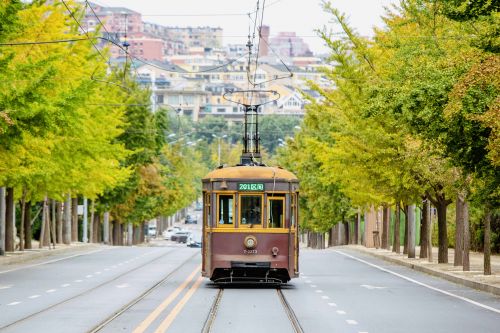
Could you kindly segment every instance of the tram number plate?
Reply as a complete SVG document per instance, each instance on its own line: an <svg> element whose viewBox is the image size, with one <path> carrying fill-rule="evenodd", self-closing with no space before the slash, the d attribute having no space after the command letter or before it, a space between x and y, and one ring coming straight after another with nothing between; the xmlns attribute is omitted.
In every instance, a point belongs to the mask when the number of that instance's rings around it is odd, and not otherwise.
<svg viewBox="0 0 500 333"><path fill-rule="evenodd" d="M238 190L241 191L264 191L264 183L238 183Z"/></svg>
<svg viewBox="0 0 500 333"><path fill-rule="evenodd" d="M242 252L245 254L257 254L257 250L246 250L246 249Z"/></svg>

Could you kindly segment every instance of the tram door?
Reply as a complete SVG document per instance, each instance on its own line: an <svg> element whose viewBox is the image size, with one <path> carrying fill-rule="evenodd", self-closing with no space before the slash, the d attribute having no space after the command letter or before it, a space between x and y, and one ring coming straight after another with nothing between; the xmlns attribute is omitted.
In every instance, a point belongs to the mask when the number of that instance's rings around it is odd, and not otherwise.
<svg viewBox="0 0 500 333"><path fill-rule="evenodd" d="M210 230L211 222L211 196L210 192L204 192L203 199L203 229L202 252L203 250L202 257L202 269L204 273L210 275L211 273L211 250L210 246L211 242L211 234Z"/></svg>

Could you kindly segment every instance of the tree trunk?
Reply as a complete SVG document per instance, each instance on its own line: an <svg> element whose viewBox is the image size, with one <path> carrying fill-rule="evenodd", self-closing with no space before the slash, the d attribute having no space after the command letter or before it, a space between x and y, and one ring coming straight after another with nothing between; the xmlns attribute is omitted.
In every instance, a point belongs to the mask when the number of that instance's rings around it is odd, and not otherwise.
<svg viewBox="0 0 500 333"><path fill-rule="evenodd" d="M422 209L421 228L421 232L420 237L421 235L420 244L420 249L419 258L428 258L428 247L429 225L430 224L429 217L429 211L428 213L429 205L429 201L426 197L424 200Z"/></svg>
<svg viewBox="0 0 500 333"><path fill-rule="evenodd" d="M394 233L393 252L397 253L398 255L400 252L400 203L396 201L395 216Z"/></svg>
<svg viewBox="0 0 500 333"><path fill-rule="evenodd" d="M439 241L438 248L438 263L448 263L448 245L447 230L446 211L447 203L440 202L436 207L438 215L438 243Z"/></svg>
<svg viewBox="0 0 500 333"><path fill-rule="evenodd" d="M50 232L46 229L46 227L47 209L46 200L46 198L42 203L42 219L40 235L39 240L39 248L43 248L46 244L45 239L46 241L46 233Z"/></svg>
<svg viewBox="0 0 500 333"><path fill-rule="evenodd" d="M62 242L63 244L63 214L62 203L58 201L56 203L56 219L57 239L57 243L61 244Z"/></svg>
<svg viewBox="0 0 500 333"><path fill-rule="evenodd" d="M463 211L463 220L464 224L463 228L464 232L463 243L463 271L470 271L470 262L469 258L470 244L470 237L469 214L469 209L468 202L464 200Z"/></svg>
<svg viewBox="0 0 500 333"><path fill-rule="evenodd" d="M360 227L361 215L359 211L359 209L356 215L356 219L354 229L354 244L358 245L359 243L359 233Z"/></svg>
<svg viewBox="0 0 500 333"><path fill-rule="evenodd" d="M404 243L403 254L408 254L408 205L404 205L404 213L405 217L404 224L405 229L404 232Z"/></svg>
<svg viewBox="0 0 500 333"><path fill-rule="evenodd" d="M44 245L49 247L50 249L50 234L51 230L50 225L50 209L49 202L47 196L46 196L44 200L46 218L45 219L45 232Z"/></svg>
<svg viewBox="0 0 500 333"><path fill-rule="evenodd" d="M22 197L20 203L21 218L20 222L19 239L19 249L20 251L24 251L25 247L24 240L25 236L24 229L25 211L26 201L26 190L24 187L23 190Z"/></svg>
<svg viewBox="0 0 500 333"><path fill-rule="evenodd" d="M344 227L345 241L345 245L348 245L350 243L350 239L349 234L350 236L349 223L347 222L345 222L343 223ZM322 234L324 238L324 234L322 232Z"/></svg>
<svg viewBox="0 0 500 333"><path fill-rule="evenodd" d="M133 244L133 226L131 222L128 222L127 225L127 246L132 246Z"/></svg>
<svg viewBox="0 0 500 333"><path fill-rule="evenodd" d="M54 249L57 242L57 238L56 233L57 235L56 228L56 201L53 199L50 200L51 214L51 235L53 246Z"/></svg>
<svg viewBox="0 0 500 333"><path fill-rule="evenodd" d="M95 242L94 239L94 217L95 211L94 213L95 208L94 204L94 200L91 200L90 208L90 212L89 229L89 242L91 243Z"/></svg>
<svg viewBox="0 0 500 333"><path fill-rule="evenodd" d="M100 230L101 224L101 214L95 214L94 216L94 220L93 225L94 223L93 232L93 242L98 243L102 242L101 241L101 228Z"/></svg>
<svg viewBox="0 0 500 333"><path fill-rule="evenodd" d="M6 216L6 210L5 191L6 193L5 187L0 187L0 255L5 255L5 236Z"/></svg>
<svg viewBox="0 0 500 333"><path fill-rule="evenodd" d="M32 249L32 235L31 214L31 201L27 201L24 206L24 220L21 221L21 224L24 224L24 231L25 249Z"/></svg>
<svg viewBox="0 0 500 333"><path fill-rule="evenodd" d="M464 229L463 216L463 212L464 200L463 195L459 194L458 193L456 203L456 214L455 237L454 261L454 266L461 266L463 263L463 239L464 235L463 233Z"/></svg>
<svg viewBox="0 0 500 333"><path fill-rule="evenodd" d="M114 221L113 224L113 245L117 246L121 245L120 242L120 235L121 231L120 224L118 221Z"/></svg>
<svg viewBox="0 0 500 333"><path fill-rule="evenodd" d="M76 198L72 198L72 221L71 238L72 242L78 242L79 238L78 237L78 197L74 197Z"/></svg>
<svg viewBox="0 0 500 333"><path fill-rule="evenodd" d="M431 203L429 199L426 202L426 213L429 227L428 228L428 239L427 237L428 245L427 244L428 252L428 262L433 262L433 246L432 242L433 230L433 222L431 212Z"/></svg>
<svg viewBox="0 0 500 333"><path fill-rule="evenodd" d="M110 244L110 237L109 230L110 232L109 217L109 211L105 211L107 212L104 212L103 231L103 240L104 244Z"/></svg>
<svg viewBox="0 0 500 333"><path fill-rule="evenodd" d="M484 254L484 275L491 275L491 211L490 207L486 207L486 214L484 222L485 222L484 231L484 250L483 248Z"/></svg>
<svg viewBox="0 0 500 333"><path fill-rule="evenodd" d="M14 218L15 218L14 192L14 188L7 188L6 203L6 210L5 233L5 250L8 252L13 252L15 249L15 237L14 232L15 222Z"/></svg>
<svg viewBox="0 0 500 333"><path fill-rule="evenodd" d="M407 231L408 237L408 258L414 258L416 257L415 253L416 235L416 230L415 209L415 205L413 204L407 207L408 233Z"/></svg>
<svg viewBox="0 0 500 333"><path fill-rule="evenodd" d="M86 197L83 197L83 209L82 228L82 242L84 243L88 243L88 201Z"/></svg>
<svg viewBox="0 0 500 333"><path fill-rule="evenodd" d="M71 197L68 193L65 201L64 204L64 212L63 233L63 243L67 245L71 243L71 212Z"/></svg>
<svg viewBox="0 0 500 333"><path fill-rule="evenodd" d="M383 211L382 232L382 248L385 249L390 249L389 238L389 213L389 209L385 204L383 207Z"/></svg>
<svg viewBox="0 0 500 333"><path fill-rule="evenodd" d="M133 239L133 243L134 245L138 245L140 242L140 226L134 226ZM309 248L309 231L307 234L307 245Z"/></svg>

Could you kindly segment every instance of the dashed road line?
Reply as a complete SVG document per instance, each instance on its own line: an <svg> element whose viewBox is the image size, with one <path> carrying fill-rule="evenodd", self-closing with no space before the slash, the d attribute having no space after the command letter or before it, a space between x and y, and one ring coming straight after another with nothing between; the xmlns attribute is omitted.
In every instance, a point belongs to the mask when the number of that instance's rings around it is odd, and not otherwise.
<svg viewBox="0 0 500 333"><path fill-rule="evenodd" d="M28 297L30 299L35 299L41 296L42 295L33 295Z"/></svg>
<svg viewBox="0 0 500 333"><path fill-rule="evenodd" d="M323 290L320 290L318 289L314 291L317 293L323 293Z"/></svg>
<svg viewBox="0 0 500 333"><path fill-rule="evenodd" d="M60 286L64 288L70 286L70 284L66 283L67 284L63 284Z"/></svg>
<svg viewBox="0 0 500 333"><path fill-rule="evenodd" d="M321 296L322 299L329 299L329 296L325 295Z"/></svg>
<svg viewBox="0 0 500 333"><path fill-rule="evenodd" d="M16 301L14 302L12 302L6 305L10 306L14 306L22 303L23 302Z"/></svg>
<svg viewBox="0 0 500 333"><path fill-rule="evenodd" d="M350 325L357 325L358 323L354 320L350 319L345 321Z"/></svg>
<svg viewBox="0 0 500 333"><path fill-rule="evenodd" d="M345 311L341 310L337 310L337 312L336 310L337 314L341 315L345 315L347 313Z"/></svg>
<svg viewBox="0 0 500 333"><path fill-rule="evenodd" d="M336 303L330 302L327 304L332 307L336 307L338 305Z"/></svg>
<svg viewBox="0 0 500 333"><path fill-rule="evenodd" d="M50 289L45 291L47 293L52 293L56 291L56 289Z"/></svg>
<svg viewBox="0 0 500 333"><path fill-rule="evenodd" d="M335 252L342 255L358 261L398 277L421 286L438 292L448 296L456 298L474 305L493 312L500 314L500 309L494 308L490 306L486 305L465 297L457 295L421 282L401 274L392 271L364 260L348 254L337 250L333 252Z"/></svg>

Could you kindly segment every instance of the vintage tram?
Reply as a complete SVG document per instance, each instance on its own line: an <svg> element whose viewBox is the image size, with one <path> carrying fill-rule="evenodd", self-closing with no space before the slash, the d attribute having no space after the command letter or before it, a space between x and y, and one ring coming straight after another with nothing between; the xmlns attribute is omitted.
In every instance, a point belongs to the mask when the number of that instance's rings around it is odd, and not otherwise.
<svg viewBox="0 0 500 333"><path fill-rule="evenodd" d="M216 283L237 283L254 282L279 284L288 282L292 278L298 277L299 271L298 216L299 212L298 201L299 181L293 173L278 167L270 167L263 164L260 159L257 111L249 105L245 105L245 133L243 138L244 148L239 165L227 167L222 166L212 171L202 180L203 192L203 210L202 275L209 278ZM255 117L252 123L247 119L250 115ZM248 135L252 126L255 134Z"/></svg>

